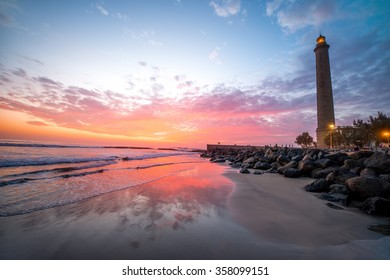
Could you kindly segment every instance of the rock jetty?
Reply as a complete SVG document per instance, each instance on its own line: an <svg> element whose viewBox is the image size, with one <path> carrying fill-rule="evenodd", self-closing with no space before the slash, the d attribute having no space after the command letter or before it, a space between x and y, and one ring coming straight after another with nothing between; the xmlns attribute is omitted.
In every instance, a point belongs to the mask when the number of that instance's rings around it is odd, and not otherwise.
<svg viewBox="0 0 390 280"><path fill-rule="evenodd" d="M226 162L234 168L238 168L240 173L260 175L264 173L278 173L286 177L293 178L304 176L316 179L311 183L303 187L306 191L317 193L319 198L329 201L328 206L337 209L341 206L350 206L357 207L366 213L372 215L390 216L390 155L382 152L364 151L358 151L350 153L340 152L330 152L319 149L313 149L266 147L267 148L245 149L240 150L234 149L216 149L202 153L201 157L210 158L210 162ZM336 207L334 203L340 205Z"/></svg>

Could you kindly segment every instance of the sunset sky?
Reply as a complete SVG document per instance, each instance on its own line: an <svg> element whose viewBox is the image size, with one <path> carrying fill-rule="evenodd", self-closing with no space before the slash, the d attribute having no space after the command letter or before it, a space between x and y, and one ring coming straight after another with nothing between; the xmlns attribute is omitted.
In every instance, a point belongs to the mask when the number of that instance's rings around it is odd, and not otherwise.
<svg viewBox="0 0 390 280"><path fill-rule="evenodd" d="M77 143L135 145L158 147L204 147L208 143L264 145L269 144L293 144L297 135L305 131L315 136L316 118L315 58L314 54L315 40L320 33L326 37L329 46L336 119L336 125L351 125L354 119L360 118L365 120L380 111L390 116L390 1L276 0L164 0L94 1L90 0L70 1L0 1L0 138Z"/></svg>

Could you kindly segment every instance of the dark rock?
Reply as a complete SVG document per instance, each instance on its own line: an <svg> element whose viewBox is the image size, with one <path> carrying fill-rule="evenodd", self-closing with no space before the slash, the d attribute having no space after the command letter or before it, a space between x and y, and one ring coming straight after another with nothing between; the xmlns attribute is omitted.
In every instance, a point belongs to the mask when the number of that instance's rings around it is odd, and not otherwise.
<svg viewBox="0 0 390 280"><path fill-rule="evenodd" d="M344 210L344 208L342 207L329 202L324 205L326 205L331 208L333 209L340 210Z"/></svg>
<svg viewBox="0 0 390 280"><path fill-rule="evenodd" d="M255 158L254 157L250 157L246 159L246 161L245 159L243 163L246 163L251 164L255 163Z"/></svg>
<svg viewBox="0 0 390 280"><path fill-rule="evenodd" d="M317 159L314 163L316 167L322 168L326 168L336 164L333 160L325 158L323 159Z"/></svg>
<svg viewBox="0 0 390 280"><path fill-rule="evenodd" d="M302 160L303 159L302 155L295 155L297 156L293 156L292 159L293 160L298 162Z"/></svg>
<svg viewBox="0 0 390 280"><path fill-rule="evenodd" d="M281 155L277 158L277 162L281 165L284 166L288 164L290 161L290 159L283 155Z"/></svg>
<svg viewBox="0 0 390 280"><path fill-rule="evenodd" d="M313 160L312 156L308 155L305 155L302 160L304 161L307 160Z"/></svg>
<svg viewBox="0 0 390 280"><path fill-rule="evenodd" d="M247 168L243 167L245 168L242 168L239 172L243 174L250 174L250 172Z"/></svg>
<svg viewBox="0 0 390 280"><path fill-rule="evenodd" d="M379 197L372 197L367 199L366 199L361 206L361 210L371 215L379 215L390 216L390 200L388 199L383 198Z"/></svg>
<svg viewBox="0 0 390 280"><path fill-rule="evenodd" d="M364 166L370 168L374 169L378 174L383 174L390 173L390 155L380 152L375 152L373 155L364 161Z"/></svg>
<svg viewBox="0 0 390 280"><path fill-rule="evenodd" d="M283 174L284 170L291 168L296 168L298 165L298 163L294 161L290 161L289 163L285 165L278 168L277 167L277 171L279 174Z"/></svg>
<svg viewBox="0 0 390 280"><path fill-rule="evenodd" d="M260 157L259 160L261 162L270 163L270 165L273 161L274 162L272 158L266 157Z"/></svg>
<svg viewBox="0 0 390 280"><path fill-rule="evenodd" d="M338 162L340 158L345 158L349 156L345 153L339 152L335 153L331 153L326 155L325 156L326 159L330 159L330 160Z"/></svg>
<svg viewBox="0 0 390 280"><path fill-rule="evenodd" d="M360 176L367 176L376 177L377 175L375 171L371 168L365 168L360 172Z"/></svg>
<svg viewBox="0 0 390 280"><path fill-rule="evenodd" d="M258 162L254 165L254 169L268 170L269 169L272 167L271 164L270 164L266 162Z"/></svg>
<svg viewBox="0 0 390 280"><path fill-rule="evenodd" d="M385 224L381 225L370 225L368 228L369 230L381 233L385 235L386 235L390 236L390 224L387 225Z"/></svg>
<svg viewBox="0 0 390 280"><path fill-rule="evenodd" d="M345 185L347 180L351 178L357 177L358 175L354 173L347 170L347 171L340 168L341 169L336 170L332 173L334 173L333 181L332 179L331 183L336 184L341 184Z"/></svg>
<svg viewBox="0 0 390 280"><path fill-rule="evenodd" d="M210 161L214 163L224 163L226 160L223 158L211 158Z"/></svg>
<svg viewBox="0 0 390 280"><path fill-rule="evenodd" d="M303 174L309 174L314 170L315 166L314 162L315 161L307 159L309 160L303 160L299 162L298 166L298 170Z"/></svg>
<svg viewBox="0 0 390 280"><path fill-rule="evenodd" d="M265 173L262 171L257 170L252 173L255 175L261 175Z"/></svg>
<svg viewBox="0 0 390 280"><path fill-rule="evenodd" d="M321 199L333 202L339 203L343 205L348 206L349 204L349 199L348 195L343 194L339 193L321 193L321 194L317 196Z"/></svg>
<svg viewBox="0 0 390 280"><path fill-rule="evenodd" d="M301 172L297 169L293 168L288 168L283 171L283 175L286 177L291 178L297 178L301 176Z"/></svg>
<svg viewBox="0 0 390 280"><path fill-rule="evenodd" d="M374 152L370 151L357 151L359 152L355 152L349 155L350 158L357 160L363 158L367 158L373 155Z"/></svg>
<svg viewBox="0 0 390 280"><path fill-rule="evenodd" d="M309 192L328 192L329 190L329 183L324 179L326 178L321 178L305 186L304 189Z"/></svg>
<svg viewBox="0 0 390 280"><path fill-rule="evenodd" d="M341 166L345 169L350 170L358 166L356 160L352 159L346 159L344 162L343 166Z"/></svg>
<svg viewBox="0 0 390 280"><path fill-rule="evenodd" d="M386 182L390 183L390 174L383 174L379 176L383 181L388 181Z"/></svg>
<svg viewBox="0 0 390 280"><path fill-rule="evenodd" d="M370 177L361 176L357 177L351 178L346 181L347 185L353 198L359 199L362 200L366 199L370 197L380 196L384 195L384 188L382 182L382 180L378 177Z"/></svg>
<svg viewBox="0 0 390 280"><path fill-rule="evenodd" d="M349 189L346 185L338 184L331 184L329 187L329 193L336 193L348 195L349 193Z"/></svg>
<svg viewBox="0 0 390 280"><path fill-rule="evenodd" d="M334 172L340 168L337 166L332 166L324 169L318 168L319 169L314 169L311 173L311 177L316 178L324 178L329 174L332 172Z"/></svg>

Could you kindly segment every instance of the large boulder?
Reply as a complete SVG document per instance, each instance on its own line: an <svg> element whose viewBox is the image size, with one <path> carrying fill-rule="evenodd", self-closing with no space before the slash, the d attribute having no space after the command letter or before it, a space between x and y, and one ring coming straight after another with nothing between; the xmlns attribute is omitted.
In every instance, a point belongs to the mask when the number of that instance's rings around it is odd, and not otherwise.
<svg viewBox="0 0 390 280"><path fill-rule="evenodd" d="M267 170L271 168L271 164L266 162L258 162L254 165L254 169L256 169Z"/></svg>
<svg viewBox="0 0 390 280"><path fill-rule="evenodd" d="M361 210L371 215L381 215L390 216L390 199L387 199L379 197L373 197L366 199L361 206Z"/></svg>
<svg viewBox="0 0 390 280"><path fill-rule="evenodd" d="M321 193L321 194L317 196L321 199L333 202L339 203L343 205L348 206L349 204L349 196L345 194L337 193Z"/></svg>
<svg viewBox="0 0 390 280"><path fill-rule="evenodd" d="M297 178L301 176L301 172L298 169L294 168L288 168L283 171L283 175L286 177L291 178Z"/></svg>
<svg viewBox="0 0 390 280"><path fill-rule="evenodd" d="M349 155L350 158L357 160L363 158L367 158L373 155L374 152L370 151L359 151L355 152Z"/></svg>
<svg viewBox="0 0 390 280"><path fill-rule="evenodd" d="M245 167L241 168L241 170L239 172L243 174L250 174L250 171Z"/></svg>
<svg viewBox="0 0 390 280"><path fill-rule="evenodd" d="M316 167L322 168L326 168L336 164L333 160L326 158L322 158L324 159L319 159L314 162Z"/></svg>
<svg viewBox="0 0 390 280"><path fill-rule="evenodd" d="M254 157L250 157L246 159L246 161L245 159L243 163L251 164L255 163L255 158Z"/></svg>
<svg viewBox="0 0 390 280"><path fill-rule="evenodd" d="M305 186L304 189L309 192L328 192L329 190L329 183L324 179L326 178L321 178Z"/></svg>
<svg viewBox="0 0 390 280"><path fill-rule="evenodd" d="M346 159L345 161L344 159L344 163L342 167L342 168L346 170L350 170L358 166L358 164L356 160L352 159Z"/></svg>
<svg viewBox="0 0 390 280"><path fill-rule="evenodd" d="M329 187L329 193L335 193L348 195L349 193L350 192L348 187L344 185L340 184L331 184Z"/></svg>
<svg viewBox="0 0 390 280"><path fill-rule="evenodd" d="M383 174L390 173L390 155L380 152L375 152L374 154L364 161L364 166L367 168L371 168L376 172L379 174Z"/></svg>
<svg viewBox="0 0 390 280"><path fill-rule="evenodd" d="M351 178L357 177L358 175L354 173L344 169L340 168L330 173L326 176L326 180L332 184L341 184L345 185L347 180Z"/></svg>
<svg viewBox="0 0 390 280"><path fill-rule="evenodd" d="M311 173L311 177L316 178L324 178L332 172L334 172L340 168L337 166L332 166L324 169L318 168L314 169Z"/></svg>
<svg viewBox="0 0 390 280"><path fill-rule="evenodd" d="M376 177L377 175L375 171L373 170L375 169L369 168L365 168L360 172L360 176L367 176Z"/></svg>
<svg viewBox="0 0 390 280"><path fill-rule="evenodd" d="M305 160L303 160L299 162L298 166L298 170L303 174L310 174L315 167L314 161L309 159Z"/></svg>
<svg viewBox="0 0 390 280"><path fill-rule="evenodd" d="M360 176L358 177L351 178L346 181L346 182L351 194L351 196L357 199L362 200L369 198L369 197L382 196L385 194L385 190L383 182L379 177Z"/></svg>
<svg viewBox="0 0 390 280"><path fill-rule="evenodd" d="M278 168L277 167L277 171L279 174L283 174L284 171L290 168L296 168L298 166L298 162L294 161L291 161L285 165Z"/></svg>
<svg viewBox="0 0 390 280"><path fill-rule="evenodd" d="M281 165L284 166L288 164L290 161L291 160L287 157L283 155L281 155L277 158L277 162Z"/></svg>

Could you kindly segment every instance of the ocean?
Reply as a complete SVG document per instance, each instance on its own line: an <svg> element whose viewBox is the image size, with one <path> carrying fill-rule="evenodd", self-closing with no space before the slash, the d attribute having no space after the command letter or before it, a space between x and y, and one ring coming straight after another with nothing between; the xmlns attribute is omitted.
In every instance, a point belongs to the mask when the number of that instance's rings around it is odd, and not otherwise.
<svg viewBox="0 0 390 280"><path fill-rule="evenodd" d="M190 168L187 163L195 163L201 161L198 154L185 150L167 150L143 148L108 146L95 146L67 145L26 141L11 141L0 140L0 217L18 215L74 203L112 192L140 185L180 173Z"/></svg>

